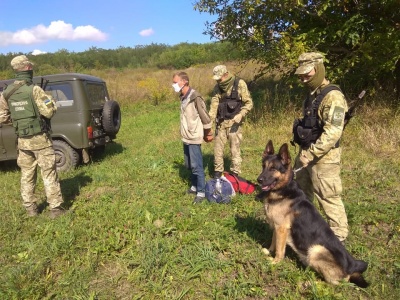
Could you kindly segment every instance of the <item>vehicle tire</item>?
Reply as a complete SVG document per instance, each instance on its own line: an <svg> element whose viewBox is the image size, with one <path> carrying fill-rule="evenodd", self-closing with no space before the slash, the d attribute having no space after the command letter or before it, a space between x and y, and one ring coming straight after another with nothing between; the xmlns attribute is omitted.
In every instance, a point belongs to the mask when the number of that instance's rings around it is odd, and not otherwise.
<svg viewBox="0 0 400 300"><path fill-rule="evenodd" d="M61 140L53 140L53 148L55 152L56 159L56 163L57 171L62 172L64 172L73 169L77 166L78 166L79 162L80 161L78 152L74 149L67 143Z"/></svg>
<svg viewBox="0 0 400 300"><path fill-rule="evenodd" d="M121 122L121 112L119 104L116 101L112 100L108 100L110 101L106 101L103 107L102 120L102 124L104 129L106 133L110 135L114 135L117 134L120 128Z"/></svg>

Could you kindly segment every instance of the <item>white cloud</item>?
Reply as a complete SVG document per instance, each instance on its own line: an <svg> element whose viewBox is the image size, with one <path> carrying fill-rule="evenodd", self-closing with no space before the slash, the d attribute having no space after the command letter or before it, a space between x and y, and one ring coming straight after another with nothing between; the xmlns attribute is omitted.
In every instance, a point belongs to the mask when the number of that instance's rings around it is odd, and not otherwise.
<svg viewBox="0 0 400 300"><path fill-rule="evenodd" d="M37 55L45 54L48 53L43 51L36 49L32 51L32 55L36 56Z"/></svg>
<svg viewBox="0 0 400 300"><path fill-rule="evenodd" d="M87 40L98 41L102 41L106 40L107 36L103 33L94 27L90 25L86 25L88 26L78 26L74 31L74 39Z"/></svg>
<svg viewBox="0 0 400 300"><path fill-rule="evenodd" d="M145 37L153 35L155 33L153 29L151 28L147 29L145 29L139 32L140 35Z"/></svg>
<svg viewBox="0 0 400 300"><path fill-rule="evenodd" d="M65 23L63 20L59 20L57 21L52 21L50 25L47 27L41 24L28 29L24 29L14 32L8 32L0 31L0 46L6 46L14 44L17 45L26 45L42 43L51 40L68 40L72 41L79 40L100 41L104 41L107 39L107 35L91 25L73 27L72 24Z"/></svg>

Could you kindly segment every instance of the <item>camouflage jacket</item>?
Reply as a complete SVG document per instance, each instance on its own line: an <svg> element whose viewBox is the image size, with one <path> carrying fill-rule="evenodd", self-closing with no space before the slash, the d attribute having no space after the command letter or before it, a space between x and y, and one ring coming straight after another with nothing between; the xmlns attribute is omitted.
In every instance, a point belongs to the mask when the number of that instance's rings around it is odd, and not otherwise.
<svg viewBox="0 0 400 300"><path fill-rule="evenodd" d="M253 103L252 98L248 89L247 85L243 79L240 79L238 85L238 91L240 96L243 103L240 113L242 115L243 119L253 107ZM213 91L211 101L210 109L209 113L211 120L215 120L217 116L219 101L221 100L222 96L221 90L217 84L216 84ZM222 124L219 125L222 127L230 127L234 124L234 120L224 120ZM227 94L230 94L232 89L233 85L227 89Z"/></svg>
<svg viewBox="0 0 400 300"><path fill-rule="evenodd" d="M314 144L311 144L310 148L306 150L303 150L307 158L312 161L312 160L316 159L320 161L336 163L336 162L340 162L340 157L341 149L335 146L341 137L343 132L345 114L348 110L347 102L342 92L335 90L331 90L323 99L318 110L318 118L322 121L323 131L321 135ZM320 87L326 86L324 85Z"/></svg>
<svg viewBox="0 0 400 300"><path fill-rule="evenodd" d="M33 97L36 104L41 115L49 119L53 117L56 112L57 108L54 100L45 93L42 88L38 86L34 86L33 91ZM30 137L18 138L18 148L26 150L36 150L41 149L52 146L52 141L49 135L45 133L41 133ZM12 122L9 107L7 102L5 98L1 94L0 99L0 123L9 124ZM49 99L51 100L51 105L46 105L45 101ZM19 83L21 81L15 81L15 83Z"/></svg>

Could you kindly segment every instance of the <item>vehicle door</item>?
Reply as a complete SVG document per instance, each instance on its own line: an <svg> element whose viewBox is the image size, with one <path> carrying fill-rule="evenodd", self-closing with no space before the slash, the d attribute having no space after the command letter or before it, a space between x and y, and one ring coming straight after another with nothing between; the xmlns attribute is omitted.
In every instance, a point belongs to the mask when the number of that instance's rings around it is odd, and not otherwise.
<svg viewBox="0 0 400 300"><path fill-rule="evenodd" d="M14 127L10 124L0 124L0 160L5 160L16 159L17 157L17 137L15 133Z"/></svg>

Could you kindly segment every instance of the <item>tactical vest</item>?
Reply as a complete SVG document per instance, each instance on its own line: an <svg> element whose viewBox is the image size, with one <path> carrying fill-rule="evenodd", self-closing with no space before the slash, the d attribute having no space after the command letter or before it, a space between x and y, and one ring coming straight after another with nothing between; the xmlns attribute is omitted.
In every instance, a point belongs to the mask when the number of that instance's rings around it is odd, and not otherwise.
<svg viewBox="0 0 400 300"><path fill-rule="evenodd" d="M340 87L336 85L328 84L314 99L309 95L306 101L304 111L304 115L302 119L298 119L294 122L293 129L293 134L294 142L300 145L302 149L308 149L313 142L314 144L321 135L323 131L323 125L321 121L318 116L318 110L321 103L323 99L329 92L333 90L337 90L341 91ZM340 146L337 143L336 147Z"/></svg>
<svg viewBox="0 0 400 300"><path fill-rule="evenodd" d="M44 121L41 119L39 111L36 104L33 99L33 85L28 85L24 83L22 84L13 84L9 85L3 93L3 95L8 102L8 104L14 128L18 137L27 137L35 135L44 132Z"/></svg>
<svg viewBox="0 0 400 300"><path fill-rule="evenodd" d="M238 89L238 85L240 78L236 77L235 78L231 92L230 96L227 93L223 94L221 99L219 102L217 116L218 121L220 122L224 120L229 120L239 113L242 107L243 103L240 96L239 97Z"/></svg>

